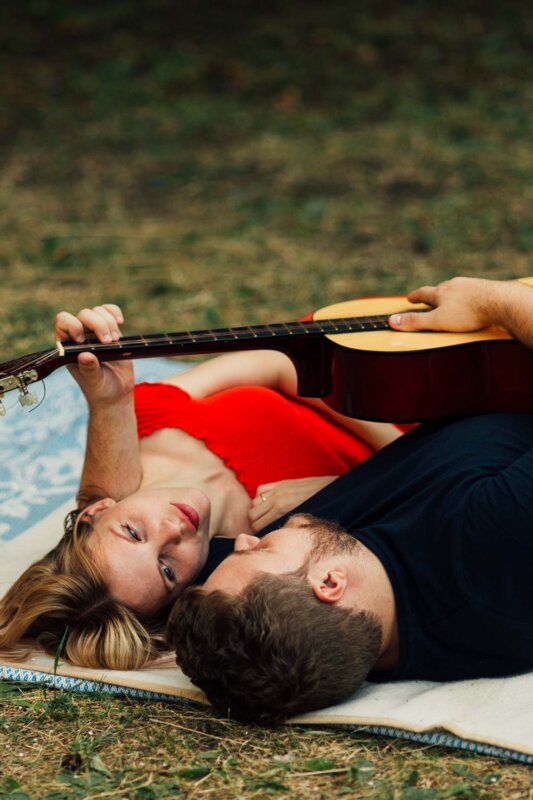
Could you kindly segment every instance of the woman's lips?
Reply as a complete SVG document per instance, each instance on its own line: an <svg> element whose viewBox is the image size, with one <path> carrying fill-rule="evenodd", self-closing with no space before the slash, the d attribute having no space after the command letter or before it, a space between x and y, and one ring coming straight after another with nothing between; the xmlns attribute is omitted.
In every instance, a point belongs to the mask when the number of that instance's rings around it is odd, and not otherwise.
<svg viewBox="0 0 533 800"><path fill-rule="evenodd" d="M198 514L196 510L191 506L187 504L178 503L170 502L188 521L196 532L199 527L200 519Z"/></svg>

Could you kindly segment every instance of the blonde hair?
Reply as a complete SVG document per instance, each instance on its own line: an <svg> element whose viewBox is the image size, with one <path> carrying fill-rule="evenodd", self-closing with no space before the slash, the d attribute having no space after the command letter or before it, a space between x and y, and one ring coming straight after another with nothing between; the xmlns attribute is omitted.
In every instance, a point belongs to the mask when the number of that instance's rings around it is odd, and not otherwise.
<svg viewBox="0 0 533 800"><path fill-rule="evenodd" d="M57 546L23 573L0 601L0 653L10 658L25 659L36 645L52 656L56 656L62 643L60 656L72 664L80 666L121 670L138 669L154 659L165 649L164 638L165 613L153 618L142 618L110 594L102 574L92 560L87 544L87 539L92 530L92 522L78 509L69 513L65 519L63 536Z"/></svg>

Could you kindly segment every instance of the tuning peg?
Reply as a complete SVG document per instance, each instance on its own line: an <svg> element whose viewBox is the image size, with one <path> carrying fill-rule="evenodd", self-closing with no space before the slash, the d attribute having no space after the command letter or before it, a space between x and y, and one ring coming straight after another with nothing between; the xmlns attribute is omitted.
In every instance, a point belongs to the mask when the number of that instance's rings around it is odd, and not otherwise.
<svg viewBox="0 0 533 800"><path fill-rule="evenodd" d="M30 392L26 390L20 390L19 401L22 406L29 406L38 403L38 398L34 393Z"/></svg>

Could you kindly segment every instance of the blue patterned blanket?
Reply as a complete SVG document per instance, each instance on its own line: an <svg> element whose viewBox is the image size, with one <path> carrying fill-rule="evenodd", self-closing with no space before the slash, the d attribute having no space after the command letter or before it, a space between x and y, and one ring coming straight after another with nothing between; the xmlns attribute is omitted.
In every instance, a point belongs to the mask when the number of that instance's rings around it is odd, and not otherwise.
<svg viewBox="0 0 533 800"><path fill-rule="evenodd" d="M7 414L0 418L0 447L2 459L2 468L0 476L0 542L12 539L30 527L76 494L82 463L86 432L87 410L85 401L78 387L65 369L60 369L46 380L46 395L41 405L25 408L20 406L15 393L8 394L5 399ZM137 380L157 380L178 370L185 365L164 359L135 362ZM37 384L35 391L40 399L44 394L43 384Z"/></svg>

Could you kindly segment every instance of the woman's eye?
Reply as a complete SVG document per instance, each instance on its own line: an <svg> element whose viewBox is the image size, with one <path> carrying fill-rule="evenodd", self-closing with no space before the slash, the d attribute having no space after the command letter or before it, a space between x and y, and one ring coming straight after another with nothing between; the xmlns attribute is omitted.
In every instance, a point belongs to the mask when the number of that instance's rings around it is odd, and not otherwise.
<svg viewBox="0 0 533 800"><path fill-rule="evenodd" d="M176 577L172 569L163 563L161 562L162 571L164 575L167 579L168 580L173 583L176 581Z"/></svg>
<svg viewBox="0 0 533 800"><path fill-rule="evenodd" d="M134 528L133 528L128 524L124 524L120 526L122 527L122 529L126 531L131 537L132 538L137 541L141 541L140 537L137 533Z"/></svg>

